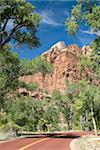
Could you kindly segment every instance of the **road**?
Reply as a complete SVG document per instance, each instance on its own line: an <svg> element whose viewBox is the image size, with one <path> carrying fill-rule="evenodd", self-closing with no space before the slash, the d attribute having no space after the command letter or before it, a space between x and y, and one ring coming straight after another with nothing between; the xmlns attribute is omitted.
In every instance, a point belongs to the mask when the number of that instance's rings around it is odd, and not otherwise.
<svg viewBox="0 0 100 150"><path fill-rule="evenodd" d="M70 150L70 146L69 146L71 141L74 139L79 137L83 135L90 134L90 132L66 132L68 133L54 134L50 134L40 135L36 135L25 138L21 138L14 140L6 142L4 142L0 143L0 150Z"/></svg>

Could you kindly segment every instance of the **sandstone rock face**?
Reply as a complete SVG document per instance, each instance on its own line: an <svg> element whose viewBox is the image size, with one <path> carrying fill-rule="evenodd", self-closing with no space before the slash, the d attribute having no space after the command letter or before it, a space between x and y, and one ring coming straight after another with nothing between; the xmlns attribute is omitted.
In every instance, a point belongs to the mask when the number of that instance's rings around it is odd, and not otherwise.
<svg viewBox="0 0 100 150"><path fill-rule="evenodd" d="M52 47L46 52L42 54L43 56L44 57L45 57L53 64L54 70L52 74L47 74L44 79L41 73L37 73L29 76L24 76L19 79L27 83L33 83L35 82L39 84L41 89L44 91L46 90L50 95L54 90L58 90L63 93L66 89L67 83L67 81L75 82L79 81L81 77L80 76L80 70L79 57L82 53L85 54L88 52L84 52L90 47L83 47L83 49L81 49L76 45L74 45L66 46L64 42L59 42Z"/></svg>

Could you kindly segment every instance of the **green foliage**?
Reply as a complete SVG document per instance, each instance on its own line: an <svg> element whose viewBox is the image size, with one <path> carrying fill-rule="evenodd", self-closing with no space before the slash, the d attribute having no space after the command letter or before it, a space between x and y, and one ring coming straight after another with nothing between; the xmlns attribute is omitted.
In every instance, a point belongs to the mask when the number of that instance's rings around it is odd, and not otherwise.
<svg viewBox="0 0 100 150"><path fill-rule="evenodd" d="M27 75L34 73L33 66L32 67L32 62L30 61L22 60L20 61L17 54L10 51L10 48L7 46L6 45L4 49L1 53L0 51L0 107L4 106L3 105L4 100L6 100L9 94L9 96L10 96L12 92L16 90L16 88L20 87L20 84L18 80L20 76ZM35 89L39 87L36 85L30 85L26 87L28 88Z"/></svg>
<svg viewBox="0 0 100 150"><path fill-rule="evenodd" d="M20 81L19 82L19 86L20 88L24 88L30 91L38 91L39 90L39 86L38 83L27 83Z"/></svg>
<svg viewBox="0 0 100 150"><path fill-rule="evenodd" d="M39 85L36 83L29 83L27 84L26 85L26 89L30 90L31 91L37 91L39 89Z"/></svg>
<svg viewBox="0 0 100 150"><path fill-rule="evenodd" d="M71 35L75 35L75 34L78 30L80 25L82 22L86 24L90 27L92 34L93 32L97 34L97 36L95 40L93 41L92 45L93 51L90 57L91 58L87 58L82 56L80 59L81 63L81 68L83 72L85 68L86 69L93 71L91 72L98 76L99 79L100 73L100 55L99 57L100 51L100 38L99 34L100 28L100 16L99 18L100 11L100 7L98 1L95 1L95 0L91 2L90 0L85 0L87 1L82 0L78 0L76 6L75 5L71 11L71 17L67 19L65 23L67 28L68 33Z"/></svg>
<svg viewBox="0 0 100 150"><path fill-rule="evenodd" d="M30 60L23 59L21 60L20 61L20 65L19 63L20 69L20 73L21 77L23 75L29 75L33 74L36 70L34 68L32 64L32 61Z"/></svg>
<svg viewBox="0 0 100 150"><path fill-rule="evenodd" d="M62 95L60 91L58 90L54 90L52 94L52 99L51 97L52 101L50 102L54 104L52 104L58 112L58 116L59 116L58 120L58 124L59 130L64 130L64 127L61 127L61 125L59 127L59 122L61 124L65 124L64 125L67 130L70 129L69 124L68 126L70 118L70 111L71 113L70 109L71 109L70 101L67 94ZM63 123L62 120L59 119L63 118Z"/></svg>
<svg viewBox="0 0 100 150"><path fill-rule="evenodd" d="M100 37L96 38L92 45L93 51L93 55L92 53L91 59L93 63L93 69L95 73L96 71L96 73L100 78Z"/></svg>
<svg viewBox="0 0 100 150"><path fill-rule="evenodd" d="M59 90L54 90L52 94L52 99L55 100L61 100L62 96Z"/></svg>
<svg viewBox="0 0 100 150"><path fill-rule="evenodd" d="M92 42L92 47L94 51L94 53L99 55L100 53L100 37L97 37L93 43Z"/></svg>
<svg viewBox="0 0 100 150"><path fill-rule="evenodd" d="M36 32L39 25L40 17L39 15L35 13L35 9L34 6L24 0L1 0L0 5L2 8L0 11L0 30L3 32L0 32L0 48L3 52L0 52L0 104L1 108L0 117L0 126L2 130L5 129L5 131L10 130L16 131L20 130L31 131L52 131L64 129L60 123L65 123L67 130L76 129L93 129L92 120L94 116L98 129L100 128L100 124L99 120L100 114L99 107L100 109L100 103L99 99L100 91L100 87L92 83L86 78L75 84L69 83L65 94L64 95L57 90L54 91L51 98L44 99L41 101L37 99L33 99L32 97L23 96L19 95L17 96L12 93L16 88L21 87L25 88L28 90L37 91L39 88L38 84L34 83L29 83L27 84L17 80L21 76L41 72L44 79L46 74L53 72L53 67L51 63L47 59L43 57L38 57L31 61L23 60L20 61L17 54L11 52L9 47L5 45L12 40L14 40L20 45L27 43L31 49L33 46L39 46L39 41L35 35ZM98 15L100 10L99 6L95 5L86 5L91 3L87 2L89 1L78 0L78 4L74 7L71 14L71 18L68 18L66 22L67 29L69 34L74 35L77 31L79 27L80 21L85 18L85 19L92 30L97 31L100 27ZM90 58L80 57L80 59L82 70L89 69L94 73L99 76L100 70L99 56L100 44L100 38L97 37L92 46L94 50ZM7 24L10 20L13 24L12 29L7 30ZM92 110L94 114L91 113L91 109ZM22 26L24 30L22 30Z"/></svg>
<svg viewBox="0 0 100 150"><path fill-rule="evenodd" d="M58 111L54 106L50 105L48 105L48 100L44 99L42 102L38 100L32 98L26 97L21 97L23 96L19 97L13 98L5 102L5 109L3 114L2 112L0 123L0 125L1 129L4 125L7 128L9 122L11 122L14 124L11 127L15 129L15 126L20 128L17 128L17 130L34 131L46 131L50 130L52 131L57 130L58 116Z"/></svg>
<svg viewBox="0 0 100 150"><path fill-rule="evenodd" d="M1 97L0 103L3 104L5 98L5 100L7 99L7 95L11 96L11 93L17 89L17 88L22 87L23 87L29 90L35 90L35 91L39 89L39 88L38 84L34 83L31 83L27 84L23 83L18 80L20 76L29 75L30 75L37 72L41 72L43 75L44 76L48 73L52 73L53 69L53 67L51 63L44 58L42 57L38 57L31 61L32 60L28 60L22 59L24 60L19 60L18 55L15 53L13 53L11 52L9 47L7 46L6 46L4 51L0 52L0 99ZM2 105L1 106L2 108Z"/></svg>
<svg viewBox="0 0 100 150"><path fill-rule="evenodd" d="M76 5L76 7L75 5L71 11L71 17L67 19L65 23L66 25L67 30L70 35L75 35L75 34L78 30L79 27L83 20L84 21L85 19L85 22L89 25L91 30L93 31L91 32L95 31L96 31L96 32L100 30L100 18L99 16L100 12L100 8L99 3L94 0L93 2L86 0L87 1L81 0L79 0Z"/></svg>
<svg viewBox="0 0 100 150"><path fill-rule="evenodd" d="M19 62L20 62L17 54L16 53L12 53L9 49L9 47L5 47L4 51L2 51L2 54L0 51L0 106L2 106L4 99L7 95L10 92L16 89L18 84L18 80L16 79L18 79L19 71Z"/></svg>
<svg viewBox="0 0 100 150"><path fill-rule="evenodd" d="M74 92L70 92L71 96L71 102L73 107L72 112L74 115L73 114L74 120L74 125L76 124L77 126L81 126L81 129L87 129L87 127L89 131L89 128L93 129L92 119L91 112L91 107L93 107L94 113L94 117L96 121L98 129L99 129L99 122L98 118L100 114L98 112L98 116L97 113L99 110L100 105L99 100L99 96L100 92L99 94L100 87L97 87L99 86L88 84L90 83L85 80L81 80L80 82L76 84L76 87L75 84L71 84L70 87L72 87L72 88ZM77 93L75 96L74 93L76 90L77 92ZM80 122L80 118L81 116L82 120ZM73 122L72 125L73 127Z"/></svg>
<svg viewBox="0 0 100 150"><path fill-rule="evenodd" d="M92 12L91 13L87 13L85 16L88 24L91 28L92 29L96 30L94 29L99 30L100 30L100 16L99 18L100 12L100 6L96 6L96 5L92 7Z"/></svg>
<svg viewBox="0 0 100 150"><path fill-rule="evenodd" d="M63 123L65 124L67 130L76 129L82 129L86 130L93 129L91 113L91 107L92 105L94 112L94 116L97 124L98 130L100 124L98 118L100 114L99 113L100 102L99 101L100 89L98 86L89 84L86 80L82 80L78 83L74 84L69 84L65 95L61 95L60 91L53 92L51 99L44 99L41 101L37 99L34 99L30 97L26 97L21 96L12 98L5 102L5 107L2 113L0 123L0 127L4 126L6 127L9 122L13 122L14 126L18 127L17 130L34 131L55 131L64 130L64 127L60 124ZM63 119L64 122L62 122L62 117Z"/></svg>
<svg viewBox="0 0 100 150"><path fill-rule="evenodd" d="M26 98L22 99L24 98L22 97L18 98L9 100L11 99L8 100L10 101L6 101L6 107L7 105L6 109L7 121L8 123L10 119L11 120L16 124L21 127L23 127L23 130L29 128L28 130L33 130L33 126L32 125L34 121L33 117L34 113L32 112L33 106L33 104L32 99L28 98Z"/></svg>
<svg viewBox="0 0 100 150"><path fill-rule="evenodd" d="M17 137L18 136L19 126L13 123L14 122L9 122L5 125L2 125L0 128L0 140L2 141L12 139Z"/></svg>
<svg viewBox="0 0 100 150"><path fill-rule="evenodd" d="M93 72L94 72L94 61L92 61L90 57L85 56L81 55L80 57L80 61L81 69L80 67L81 71L80 69L81 73L81 76L84 76L84 74L87 74L87 70ZM92 77L90 73L90 75L88 74L86 78L89 79L90 78L91 80Z"/></svg>
<svg viewBox="0 0 100 150"><path fill-rule="evenodd" d="M82 5L80 4L79 4L75 6L74 7L71 13L71 14L75 19L76 21L80 19L82 15L81 12Z"/></svg>
<svg viewBox="0 0 100 150"><path fill-rule="evenodd" d="M20 73L21 77L23 75L29 75L35 73L40 72L44 75L48 73L49 73L49 74L53 72L53 65L48 61L47 60L47 59L41 56L37 57L32 60L30 60L22 59L20 62Z"/></svg>
<svg viewBox="0 0 100 150"><path fill-rule="evenodd" d="M32 62L33 68L37 71L35 72L40 72L44 75L48 73L49 73L49 74L53 72L53 65L48 61L47 60L47 59L41 56L38 57L32 60Z"/></svg>
<svg viewBox="0 0 100 150"><path fill-rule="evenodd" d="M65 24L67 28L67 32L71 35L74 36L77 30L78 30L78 26L79 26L77 22L72 19L69 18L67 19Z"/></svg>
<svg viewBox="0 0 100 150"><path fill-rule="evenodd" d="M4 50L2 49L5 45L6 44L12 40L13 40L19 45L26 44L30 47L28 48L37 47L40 45L39 39L36 36L36 32L39 25L39 23L41 19L41 17L35 12L35 8L31 3L26 1L26 0L4 0L0 1L0 7L1 5L0 14L0 50ZM8 24L11 23L12 23L12 25L10 29L8 29Z"/></svg>
<svg viewBox="0 0 100 150"><path fill-rule="evenodd" d="M81 73L84 75L84 72L89 71L94 75L94 80L95 78L99 79L100 73L100 60L99 51L94 50L94 49L93 47L93 51L90 57L89 57L82 55L80 57ZM90 79L92 77L91 73L90 75ZM94 46L92 47L96 46L94 41Z"/></svg>
<svg viewBox="0 0 100 150"><path fill-rule="evenodd" d="M40 44L39 40L35 35L40 22L41 18L35 11L35 9L33 5L25 0L4 0L0 1L0 8L1 6L0 13L0 108L4 106L3 105L4 101L12 95L11 93L16 90L19 86L19 82L18 79L20 76L27 75L34 73L36 70L35 71L33 67L31 61L22 60L20 61L17 54L12 52L11 53L11 49L8 45L8 43L12 41L17 42L15 43L19 45L26 44L31 48L34 47L38 47ZM8 28L9 23L13 24ZM31 87L32 89L32 84L29 88Z"/></svg>

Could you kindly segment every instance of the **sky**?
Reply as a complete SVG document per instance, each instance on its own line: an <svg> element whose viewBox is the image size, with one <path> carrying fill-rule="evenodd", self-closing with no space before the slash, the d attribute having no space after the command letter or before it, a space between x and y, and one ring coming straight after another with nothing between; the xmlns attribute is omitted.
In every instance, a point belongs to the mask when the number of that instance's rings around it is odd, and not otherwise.
<svg viewBox="0 0 100 150"><path fill-rule="evenodd" d="M36 12L40 14L42 16L42 20L38 29L37 35L40 39L41 45L39 48L34 48L31 50L25 45L21 48L15 50L18 51L18 52L21 59L32 59L37 56L38 56L49 49L52 46L58 42L60 41L64 41L66 45L75 44L75 43L79 46L81 47L85 45L90 45L95 38L95 35L91 33L89 28L86 24L82 23L79 30L75 36L69 36L66 30L65 23L66 18L70 16L70 12L73 7L76 3L76 0L57 0L59 1L53 0L27 0L30 2L36 7Z"/></svg>

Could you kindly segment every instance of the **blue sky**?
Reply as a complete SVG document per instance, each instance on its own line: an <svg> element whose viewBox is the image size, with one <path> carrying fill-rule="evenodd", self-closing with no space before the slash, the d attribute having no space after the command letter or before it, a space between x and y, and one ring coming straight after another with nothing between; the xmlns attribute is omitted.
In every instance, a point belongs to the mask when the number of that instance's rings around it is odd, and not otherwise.
<svg viewBox="0 0 100 150"><path fill-rule="evenodd" d="M18 48L17 50L19 54L20 58L31 59L39 55L50 48L51 46L59 41L64 41L66 45L72 44L75 43L81 47L84 45L90 45L93 40L95 39L95 35L91 33L88 27L82 23L80 28L76 36L69 36L66 31L65 24L65 19L70 16L70 11L73 6L74 5L76 4L76 0L69 0L71 1L65 0L66 1L60 0L57 1L53 0L40 0L42 1L34 0L27 0L30 1L36 8L36 10L42 17L43 18L40 24L40 26L38 30L37 35L40 39L41 45L41 47L37 48L33 48L31 51L27 46L23 46L20 50Z"/></svg>

